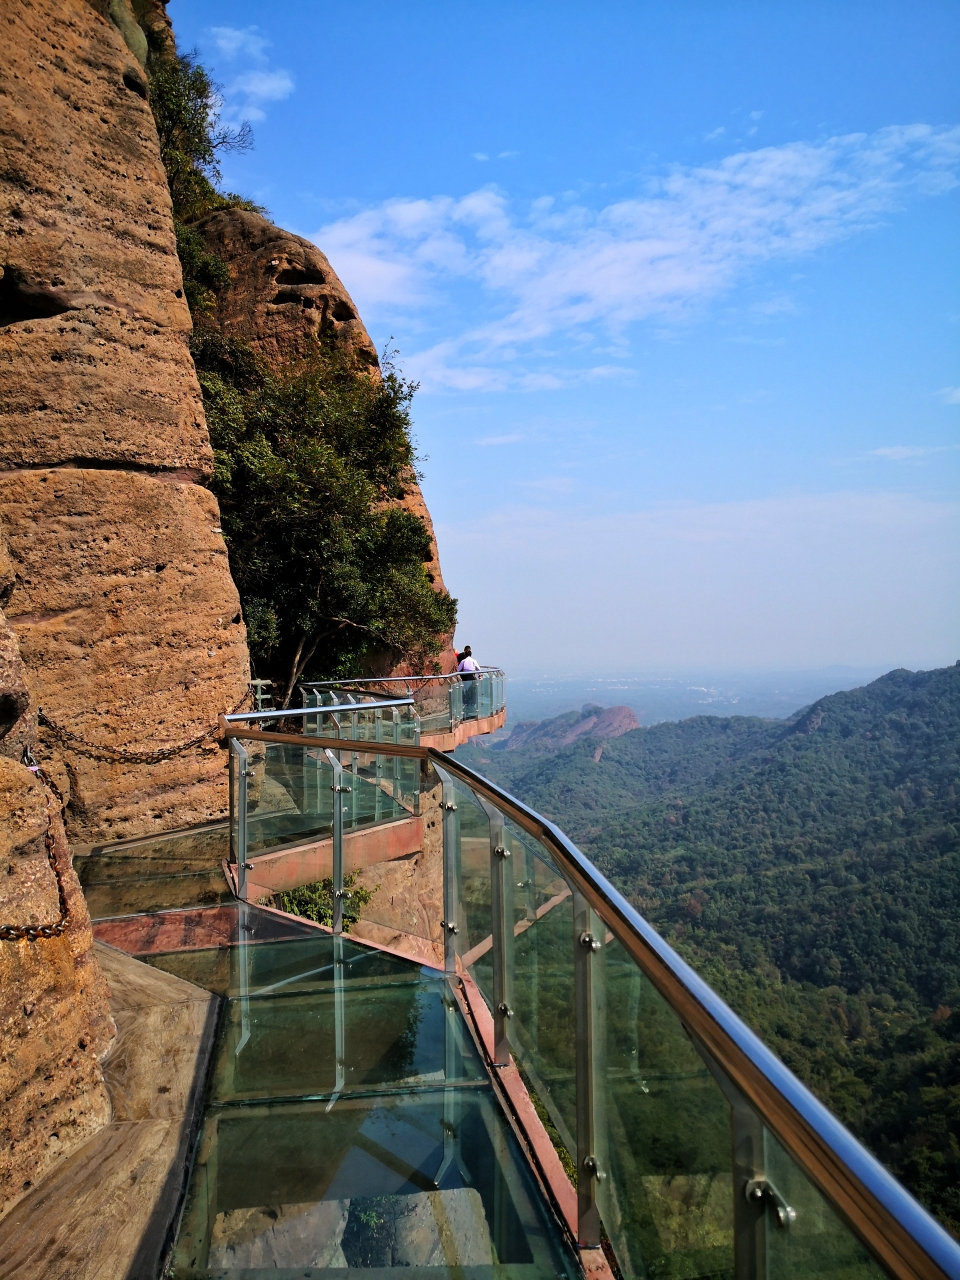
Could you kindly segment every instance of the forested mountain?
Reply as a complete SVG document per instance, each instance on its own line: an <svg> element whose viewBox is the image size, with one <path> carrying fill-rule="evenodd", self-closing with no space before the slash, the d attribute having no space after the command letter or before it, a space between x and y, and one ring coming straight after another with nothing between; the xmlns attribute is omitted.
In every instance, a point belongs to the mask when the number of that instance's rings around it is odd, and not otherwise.
<svg viewBox="0 0 960 1280"><path fill-rule="evenodd" d="M947 1224L960 1229L960 690L960 665L931 672L894 671L861 689L829 696L785 721L703 717L636 730L602 743L586 735L550 755L475 745L459 754L561 826L789 1064Z"/></svg>

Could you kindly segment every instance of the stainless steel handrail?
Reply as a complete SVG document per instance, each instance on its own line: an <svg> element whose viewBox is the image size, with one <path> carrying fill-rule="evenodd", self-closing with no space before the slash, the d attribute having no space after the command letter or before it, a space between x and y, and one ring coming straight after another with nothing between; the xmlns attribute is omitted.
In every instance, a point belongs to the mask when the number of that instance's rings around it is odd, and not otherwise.
<svg viewBox="0 0 960 1280"><path fill-rule="evenodd" d="M358 711L368 708L378 710L385 707L414 706L414 698L393 699L393 700L352 704L348 706L337 705L283 709L225 715L223 719L229 724L252 721L271 720L289 717L314 717L319 715Z"/></svg>
<svg viewBox="0 0 960 1280"><path fill-rule="evenodd" d="M299 687L308 688L320 688L340 685L345 686L370 683L378 684L396 682L406 682L436 680L451 680L461 677L459 672L387 677L360 677L353 679L348 679L325 681L301 682ZM491 666L481 666L481 671L485 673L505 674L502 668Z"/></svg>
<svg viewBox="0 0 960 1280"><path fill-rule="evenodd" d="M562 872L604 920L605 924L671 1006L692 1035L700 1041L799 1166L878 1261L893 1275L904 1280L960 1280L960 1246L789 1070L609 882L560 829L508 793L447 754L431 747L380 745L381 754L415 755L433 762L500 809L511 820L550 848ZM249 736L271 740L294 740L294 735L253 733ZM323 738L303 738L311 746L324 746ZM329 739L329 747L343 750L343 740ZM223 717L228 723L243 717Z"/></svg>

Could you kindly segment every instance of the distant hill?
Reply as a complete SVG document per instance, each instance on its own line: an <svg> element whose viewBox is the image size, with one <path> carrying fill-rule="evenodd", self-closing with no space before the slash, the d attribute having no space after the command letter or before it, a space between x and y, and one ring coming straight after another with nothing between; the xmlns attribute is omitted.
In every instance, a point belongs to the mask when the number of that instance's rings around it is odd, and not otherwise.
<svg viewBox="0 0 960 1280"><path fill-rule="evenodd" d="M786 720L704 716L637 729L603 741L587 733L547 753L541 745L562 738L569 716L547 722L513 751L473 745L463 758L558 823L781 1055L946 1223L960 1229L960 792L960 664L931 672L893 671L861 689L830 695Z"/></svg>
<svg viewBox="0 0 960 1280"><path fill-rule="evenodd" d="M597 740L617 737L640 727L634 712L627 706L604 707L587 703L580 713L572 712L541 722L533 721L518 722L507 739L492 744L495 749L514 751L522 747L534 748L537 754L559 750L588 735ZM595 750L594 755L598 761L602 747Z"/></svg>

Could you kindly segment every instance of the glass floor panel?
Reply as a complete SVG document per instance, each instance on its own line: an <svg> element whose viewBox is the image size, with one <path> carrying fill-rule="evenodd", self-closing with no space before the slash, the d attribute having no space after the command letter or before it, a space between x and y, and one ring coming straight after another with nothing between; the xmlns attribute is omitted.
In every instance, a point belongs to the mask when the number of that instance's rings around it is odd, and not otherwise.
<svg viewBox="0 0 960 1280"><path fill-rule="evenodd" d="M140 956L153 965L218 992L224 1001L206 1105L169 1273L172 1280L341 1277L354 1270L373 1280L455 1277L459 1280L538 1280L582 1275L566 1236L549 1209L500 1107L458 1005L440 971L315 931L310 937L258 941L273 928L266 914L247 906L238 909L238 927L228 945Z"/></svg>

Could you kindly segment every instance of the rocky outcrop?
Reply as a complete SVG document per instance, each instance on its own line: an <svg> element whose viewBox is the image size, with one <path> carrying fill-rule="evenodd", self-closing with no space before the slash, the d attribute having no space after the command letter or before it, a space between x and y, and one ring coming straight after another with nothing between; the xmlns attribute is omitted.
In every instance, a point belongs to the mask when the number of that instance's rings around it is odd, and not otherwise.
<svg viewBox="0 0 960 1280"><path fill-rule="evenodd" d="M348 343L376 377L379 364L376 350L352 299L324 254L311 242L279 228L262 216L239 208L215 212L196 224L209 250L224 260L231 270L232 286L219 295L217 307L207 321L224 335L245 340L274 368L311 355L321 334L331 335L339 342ZM432 522L419 485L411 478L402 505L424 521L431 538L431 558L425 567L436 590L445 590ZM439 664L443 673L455 670L456 660L447 637ZM395 668L396 674L411 674L403 663ZM387 667L374 673L386 674Z"/></svg>
<svg viewBox="0 0 960 1280"><path fill-rule="evenodd" d="M221 293L211 323L227 336L244 339L274 367L308 356L315 348L318 337L324 330L351 344L363 362L374 368L378 365L377 353L351 298L324 254L311 242L279 228L259 214L238 208L213 213L196 225L211 252L222 258L231 268L232 286Z"/></svg>
<svg viewBox="0 0 960 1280"><path fill-rule="evenodd" d="M197 737L244 696L248 672L244 630L212 496L199 484L211 474L212 458L198 385L186 342L191 327L175 244L169 195L135 39L122 37L124 4L109 0L104 16L84 0L31 0L6 14L0 121L5 157L0 186L0 518L6 528L15 574L6 608L36 704L87 747L42 729L38 753L67 791L69 832L93 840L117 838L194 822L222 812L227 799L222 759L209 742L185 754L152 763L104 756L99 747L147 753ZM141 6L162 40L165 19L153 1Z"/></svg>

